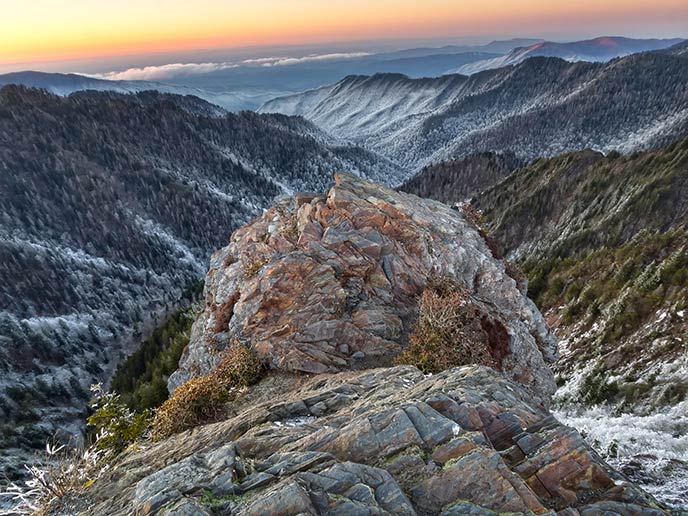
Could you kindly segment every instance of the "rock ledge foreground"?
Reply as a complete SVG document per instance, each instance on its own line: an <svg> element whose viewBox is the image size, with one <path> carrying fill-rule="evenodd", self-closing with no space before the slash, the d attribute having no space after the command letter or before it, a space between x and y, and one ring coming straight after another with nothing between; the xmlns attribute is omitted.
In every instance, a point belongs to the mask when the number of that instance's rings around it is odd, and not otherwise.
<svg viewBox="0 0 688 516"><path fill-rule="evenodd" d="M563 426L546 410L555 385L548 365L556 356L556 343L539 312L525 295L525 288L507 274L506 264L494 257L478 228L464 215L438 203L422 200L341 173L327 196L301 194L280 203L234 234L230 246L214 255L206 286L206 305L194 326L192 340L169 386L212 370L219 351L235 338L253 347L271 365L269 375L232 404L227 420L197 428L125 454L79 498L66 501L65 507L53 514L202 516L221 515L449 515L651 516L668 514L649 496L607 465L574 429ZM452 277L467 292L478 315L501 330L495 369L472 364L427 376L413 366L392 366L393 360L406 345L418 297L434 274Z"/></svg>

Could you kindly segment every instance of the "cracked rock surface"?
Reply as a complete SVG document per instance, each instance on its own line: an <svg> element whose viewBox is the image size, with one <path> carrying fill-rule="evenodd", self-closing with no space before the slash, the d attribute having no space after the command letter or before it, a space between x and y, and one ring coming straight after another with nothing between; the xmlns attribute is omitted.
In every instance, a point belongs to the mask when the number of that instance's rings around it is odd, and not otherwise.
<svg viewBox="0 0 688 516"><path fill-rule="evenodd" d="M584 516L601 514L622 516L666 514L653 499L608 467L575 430L561 425L546 410L532 403L532 396L524 388L485 366L466 366L428 377L410 365L372 370L319 375L295 385L278 400L236 407L236 415L225 421L194 429L136 452L129 452L87 492L87 498L75 501L65 510L67 514L150 515L297 515L389 514L394 515L533 515ZM273 389L271 376L254 389Z"/></svg>
<svg viewBox="0 0 688 516"><path fill-rule="evenodd" d="M131 516L302 515L438 515L659 516L668 514L649 496L607 465L574 429L563 426L547 410L554 383L548 364L556 355L556 343L544 321L519 284L507 274L505 264L493 256L479 229L462 214L436 202L421 200L341 173L327 196L301 194L285 200L233 235L230 245L214 255L206 284L205 307L194 325L192 339L169 386L212 370L219 351L235 338L250 345L271 365L267 376L231 403L224 421L195 428L157 443L146 443L121 455L108 471L78 497L70 499L50 514ZM415 367L390 365L407 343L419 296L433 275L448 275L467 292L480 317L503 329L493 367L470 365L427 376Z"/></svg>
<svg viewBox="0 0 688 516"><path fill-rule="evenodd" d="M326 195L298 194L277 204L251 223L235 232L229 246L213 255L205 287L205 307L192 330L191 341L182 358L179 369L169 380L171 391L192 376L209 372L217 361L218 354L234 337L249 344L276 369L314 374L390 365L406 344L419 297L431 277L449 276L464 288L487 326L499 329L502 337L489 342L502 372L531 391L545 405L556 388L548 363L556 358L556 341L538 310L526 296L521 286L507 274L504 261L495 258L478 229L466 216L441 203L398 192L347 174L336 174L335 184Z"/></svg>

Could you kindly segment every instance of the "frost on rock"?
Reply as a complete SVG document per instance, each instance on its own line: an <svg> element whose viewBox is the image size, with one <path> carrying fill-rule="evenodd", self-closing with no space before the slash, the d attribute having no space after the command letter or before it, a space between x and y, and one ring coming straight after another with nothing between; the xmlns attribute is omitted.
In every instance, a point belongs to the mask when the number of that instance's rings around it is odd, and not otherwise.
<svg viewBox="0 0 688 516"><path fill-rule="evenodd" d="M555 412L557 418L580 431L585 437L587 442L607 459L609 463L628 476L661 501L673 507L688 507L688 400L667 410L646 416L626 414L617 416L610 414L610 409L601 407L575 412Z"/></svg>

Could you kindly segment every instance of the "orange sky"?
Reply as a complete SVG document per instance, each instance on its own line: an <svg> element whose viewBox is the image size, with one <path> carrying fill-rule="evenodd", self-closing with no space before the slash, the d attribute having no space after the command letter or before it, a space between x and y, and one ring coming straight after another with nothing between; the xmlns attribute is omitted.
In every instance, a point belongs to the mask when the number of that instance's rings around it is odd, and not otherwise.
<svg viewBox="0 0 688 516"><path fill-rule="evenodd" d="M456 37L481 35L504 36L528 35L550 37L558 32L562 34L688 36L688 1L684 0L507 0L112 0L0 0L0 64L175 50L256 45L295 44L363 39L398 38Z"/></svg>

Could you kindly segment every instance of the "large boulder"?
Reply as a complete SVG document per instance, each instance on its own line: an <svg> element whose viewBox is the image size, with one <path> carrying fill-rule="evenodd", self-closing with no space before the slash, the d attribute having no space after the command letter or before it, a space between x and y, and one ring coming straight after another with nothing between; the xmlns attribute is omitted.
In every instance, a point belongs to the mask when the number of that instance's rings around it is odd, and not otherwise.
<svg viewBox="0 0 688 516"><path fill-rule="evenodd" d="M484 234L469 217L440 203L401 193L347 174L336 174L335 184L326 195L301 194L282 200L251 223L235 232L230 245L213 255L205 287L205 307L193 327L191 341L180 362L180 369L168 380L171 391L193 376L208 373L218 361L218 353L234 338L251 345L273 369L309 373L322 373L391 365L398 354L407 346L409 331L415 317L419 297L431 278L449 278L465 291L486 332L496 368L529 390L543 406L556 388L548 364L556 358L556 342L538 310L526 296L524 285L508 275L506 263L494 256Z"/></svg>

